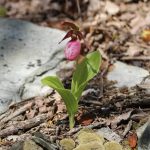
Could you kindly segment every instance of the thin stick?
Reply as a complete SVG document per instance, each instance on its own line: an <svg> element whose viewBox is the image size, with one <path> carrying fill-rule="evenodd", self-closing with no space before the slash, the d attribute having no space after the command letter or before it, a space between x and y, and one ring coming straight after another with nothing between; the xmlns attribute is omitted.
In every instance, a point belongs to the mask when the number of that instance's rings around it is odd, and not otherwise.
<svg viewBox="0 0 150 150"><path fill-rule="evenodd" d="M77 7L78 11L78 13L81 19L81 12L79 0L76 0Z"/></svg>
<svg viewBox="0 0 150 150"><path fill-rule="evenodd" d="M18 123L10 126L5 129L1 130L0 133L0 138L3 137L7 137L5 136L12 135L18 133L19 130L21 130L25 131L30 129L34 127L39 125L48 119L51 119L53 116L54 115L50 116L46 114L42 114L40 115L39 115L31 119L25 121L21 121Z"/></svg>
<svg viewBox="0 0 150 150"><path fill-rule="evenodd" d="M83 128L89 128L94 129L92 128L100 127L105 126L103 125L107 122L103 121L105 122L97 122L87 126L81 127L83 126L80 126L76 128L74 128L67 133L67 135L71 135L77 132Z"/></svg>
<svg viewBox="0 0 150 150"><path fill-rule="evenodd" d="M1 123L5 123L12 119L13 118L21 114L30 108L31 108L31 107L33 103L31 102L29 103L28 103L19 109L17 110L6 118L2 119L0 123L1 125Z"/></svg>
<svg viewBox="0 0 150 150"><path fill-rule="evenodd" d="M123 137L125 137L130 130L132 126L132 120L130 120L128 124L123 133Z"/></svg>
<svg viewBox="0 0 150 150"><path fill-rule="evenodd" d="M130 57L122 57L121 60L150 60L150 57L148 56L144 56L134 57L128 56Z"/></svg>

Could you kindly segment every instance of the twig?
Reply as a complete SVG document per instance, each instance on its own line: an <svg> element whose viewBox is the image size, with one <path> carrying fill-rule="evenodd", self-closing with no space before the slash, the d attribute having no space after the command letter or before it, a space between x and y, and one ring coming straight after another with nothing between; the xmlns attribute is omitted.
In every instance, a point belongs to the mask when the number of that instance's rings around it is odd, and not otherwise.
<svg viewBox="0 0 150 150"><path fill-rule="evenodd" d="M77 10L78 8L78 13L81 19L81 12L79 0L76 0Z"/></svg>
<svg viewBox="0 0 150 150"><path fill-rule="evenodd" d="M123 133L123 137L127 136L126 135L130 130L132 126L132 120L130 120L128 124Z"/></svg>
<svg viewBox="0 0 150 150"><path fill-rule="evenodd" d="M33 97L26 99L22 99L22 100L16 103L10 105L9 108L13 108L18 107L24 105L26 104L24 103L31 102L35 101L35 97Z"/></svg>
<svg viewBox="0 0 150 150"><path fill-rule="evenodd" d="M91 104L99 106L102 106L102 102L100 102L96 100L89 100L83 99L85 100L80 101L80 103Z"/></svg>
<svg viewBox="0 0 150 150"><path fill-rule="evenodd" d="M1 130L0 133L0 138L2 137L6 137L6 136L18 133L19 130L21 130L25 131L30 129L36 126L37 126L42 123L48 119L51 119L53 116L54 115L50 116L46 114L42 114L40 115L39 115L31 119L24 121L22 121L16 124L10 126L5 129Z"/></svg>
<svg viewBox="0 0 150 150"><path fill-rule="evenodd" d="M77 132L83 128L91 128L91 129L104 126L105 122L98 122L94 123L90 125L82 127L82 126L75 128L74 128L67 133L67 135L71 135Z"/></svg>
<svg viewBox="0 0 150 150"><path fill-rule="evenodd" d="M13 118L21 114L30 108L31 108L31 107L33 103L31 102L29 103L28 103L19 109L17 110L12 114L8 116L8 117L1 120L0 124L6 123L7 122Z"/></svg>
<svg viewBox="0 0 150 150"><path fill-rule="evenodd" d="M50 144L52 143L45 141L47 140L41 139L43 138L35 137L33 135L32 139L33 141L45 149L50 150L56 150L57 148L54 144Z"/></svg>
<svg viewBox="0 0 150 150"><path fill-rule="evenodd" d="M143 56L135 57L127 56L129 57L125 56L127 57L122 57L121 60L127 60L125 61L130 60L150 60L150 57L148 56Z"/></svg>
<svg viewBox="0 0 150 150"><path fill-rule="evenodd" d="M141 120L143 118L148 118L149 116L149 114L145 113L147 110L147 109L144 109L144 114L143 112L138 114L133 114L131 117L132 120L137 122ZM150 110L148 107L148 113Z"/></svg>
<svg viewBox="0 0 150 150"><path fill-rule="evenodd" d="M7 110L6 112L0 115L0 121L4 118L11 114L11 112Z"/></svg>

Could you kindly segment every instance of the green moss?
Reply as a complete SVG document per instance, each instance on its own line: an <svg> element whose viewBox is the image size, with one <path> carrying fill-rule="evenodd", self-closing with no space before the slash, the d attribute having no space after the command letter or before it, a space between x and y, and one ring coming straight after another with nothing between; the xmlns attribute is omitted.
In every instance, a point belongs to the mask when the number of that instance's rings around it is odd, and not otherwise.
<svg viewBox="0 0 150 150"><path fill-rule="evenodd" d="M109 141L111 142L108 142L104 144L105 148L105 150L122 150L122 146L118 143L114 141Z"/></svg>
<svg viewBox="0 0 150 150"><path fill-rule="evenodd" d="M70 138L65 138L61 140L60 143L61 147L65 150L73 150L74 147L75 149L75 144L74 140L73 140Z"/></svg>

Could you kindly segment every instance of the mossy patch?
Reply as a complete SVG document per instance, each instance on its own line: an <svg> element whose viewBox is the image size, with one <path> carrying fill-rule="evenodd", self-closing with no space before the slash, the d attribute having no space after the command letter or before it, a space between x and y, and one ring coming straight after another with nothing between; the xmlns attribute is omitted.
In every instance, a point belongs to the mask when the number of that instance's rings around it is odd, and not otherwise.
<svg viewBox="0 0 150 150"><path fill-rule="evenodd" d="M118 143L114 141L109 141L111 142L108 142L104 144L105 148L105 150L122 150L122 146Z"/></svg>
<svg viewBox="0 0 150 150"><path fill-rule="evenodd" d="M102 136L98 135L95 133L85 132L83 132L79 134L77 138L78 139L78 143L81 144L83 144L91 142L96 141L102 144L104 143L104 138Z"/></svg>
<svg viewBox="0 0 150 150"><path fill-rule="evenodd" d="M60 143L61 147L65 150L73 150L74 147L75 149L75 143L73 139L69 138L65 138L61 140Z"/></svg>
<svg viewBox="0 0 150 150"><path fill-rule="evenodd" d="M92 142L85 144L81 144L74 149L72 150L105 150L105 147L100 143L96 141L93 142Z"/></svg>

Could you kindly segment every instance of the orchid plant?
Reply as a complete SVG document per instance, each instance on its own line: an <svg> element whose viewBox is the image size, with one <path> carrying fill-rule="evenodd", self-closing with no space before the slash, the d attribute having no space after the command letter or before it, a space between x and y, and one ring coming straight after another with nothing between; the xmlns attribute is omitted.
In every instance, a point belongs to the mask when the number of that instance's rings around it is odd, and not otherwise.
<svg viewBox="0 0 150 150"><path fill-rule="evenodd" d="M62 83L58 77L54 76L49 76L42 79L42 83L45 85L47 85L54 89L59 93L63 100L66 106L67 111L69 116L69 121L70 129L74 127L75 121L74 119L76 114L78 110L78 104L83 91L85 88L89 80L91 80L99 71L100 66L101 62L101 56L99 52L100 51L94 51L94 52L87 54L84 58L81 63L76 63L76 68L73 74L71 85L71 89L65 89ZM80 56L81 48L81 42L80 42L83 38L83 36L81 32L79 31L79 27L74 24L69 22L65 22L64 25L68 25L71 28L62 40L61 42L67 38L71 38L71 40L66 44L65 51L64 51L66 59L71 61L76 60L76 62L79 56Z"/></svg>

